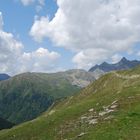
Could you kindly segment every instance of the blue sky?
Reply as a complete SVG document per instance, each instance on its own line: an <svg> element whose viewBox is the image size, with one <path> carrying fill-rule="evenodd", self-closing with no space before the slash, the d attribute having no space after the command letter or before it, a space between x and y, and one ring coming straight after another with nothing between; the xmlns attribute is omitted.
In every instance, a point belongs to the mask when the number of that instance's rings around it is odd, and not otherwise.
<svg viewBox="0 0 140 140"><path fill-rule="evenodd" d="M53 0L47 0L45 1L45 5L43 6L41 11L39 12L36 11L36 3L34 3L28 6L23 6L23 5L20 1L16 0L15 1L13 0L9 1L5 0L7 1L0 1L0 11L2 12L4 23L4 30L13 34L17 40L20 40L24 45L24 51L26 52L30 52L35 50L40 47L46 48L51 51L52 50L57 52L61 54L61 58L59 58L60 60L57 65L57 67L62 67L62 71L64 69L69 69L73 67L75 67L74 66L71 61L71 59L73 56L75 54L63 48L54 47L56 46L51 42L49 38L46 38L42 43L38 43L33 40L29 34L29 31L34 21L35 15L40 16L44 16L48 15L51 20L53 18L58 8L56 2Z"/></svg>
<svg viewBox="0 0 140 140"><path fill-rule="evenodd" d="M1 40L4 42L0 44L6 44L7 49L10 53L5 54L1 50L1 55L4 55L8 58L0 60L0 63L2 63L3 69L1 72L7 72L13 74L22 72L27 71L37 71L50 72L68 69L77 68L83 68L87 69L96 64L105 61L107 61L111 63L119 61L123 56L127 57L129 59L139 59L140 55L140 43L138 29L139 31L139 21L136 20L140 17L135 17L140 14L139 8L134 11L132 11L130 2L124 4L122 0L118 0L118 2L114 1L107 3L100 2L96 0L89 0L86 2L81 1L83 0L71 1L57 0L57 2L54 0L0 0L0 11L2 16L3 24L1 35L4 32L6 37L10 33L14 37L5 39L4 36ZM8 45L8 39L12 40L12 44L20 42L22 45L22 53L20 49L20 52L22 57L20 58L18 53L16 57L14 55L15 47ZM16 59L18 60L13 67L20 67L20 65L25 65L22 68L12 72L10 61L7 59ZM134 0L133 8L140 5L136 0ZM125 11L126 8L133 14L131 15ZM98 14L96 13L95 9L98 9ZM14 56L16 58L10 58L10 56ZM124 12L123 16L119 15ZM117 5L114 9L113 5ZM117 8L119 4L121 8ZM40 9L37 12L37 7ZM135 27L133 32L132 29L133 27ZM19 51L20 46L16 51ZM41 1L45 3L41 4ZM44 56L40 56L41 53ZM44 63L46 58L46 64ZM26 63L28 59L29 63ZM6 62L4 65L4 60ZM51 67L47 65L52 65ZM131 22L129 21L134 20Z"/></svg>

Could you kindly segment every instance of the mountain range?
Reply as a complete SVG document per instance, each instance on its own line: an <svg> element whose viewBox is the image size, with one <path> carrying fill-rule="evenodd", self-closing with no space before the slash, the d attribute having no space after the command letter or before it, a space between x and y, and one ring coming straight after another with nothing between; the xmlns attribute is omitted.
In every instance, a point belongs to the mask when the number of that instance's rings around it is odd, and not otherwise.
<svg viewBox="0 0 140 140"><path fill-rule="evenodd" d="M119 71L119 72L116 71L106 74L79 92L75 95L64 99L56 103L40 116L33 120L14 127L14 128L4 131L0 131L0 140L95 140L140 140L140 67L135 68L130 70Z"/></svg>
<svg viewBox="0 0 140 140"><path fill-rule="evenodd" d="M88 85L90 82L95 80L94 76L90 73L83 70L68 70L70 71L55 73L50 74L42 73L26 73L20 74L10 78L10 79L3 81L0 82L0 115L1 117L10 121L16 124L33 119L49 108L56 101L74 94L84 87Z"/></svg>
<svg viewBox="0 0 140 140"><path fill-rule="evenodd" d="M80 92L82 88L86 87L91 83L106 73L112 71L116 70L129 69L134 67L140 64L140 62L135 60L134 61L130 61L125 58L122 58L121 61L115 64L110 64L106 63L106 62L100 65L97 65L89 70L89 72L88 72L84 70L77 69L69 70L64 72L52 73L49 74L45 73L30 73L30 72L17 75L13 77L11 77L7 75L7 80L3 78L1 82L0 80L0 117L5 119L15 124L23 123L23 122L31 120L35 118L40 115L49 108L55 103L60 101L70 96L76 95ZM2 74L4 76L6 77L6 74Z"/></svg>
<svg viewBox="0 0 140 140"><path fill-rule="evenodd" d="M127 60L124 56L119 62L114 64L110 64L106 62L103 62L103 63L99 65L95 65L95 66L89 69L89 72L93 72L100 71L102 73L106 73L112 71L121 70L125 70L133 68L139 65L140 65L140 61L136 60L131 60L133 61Z"/></svg>

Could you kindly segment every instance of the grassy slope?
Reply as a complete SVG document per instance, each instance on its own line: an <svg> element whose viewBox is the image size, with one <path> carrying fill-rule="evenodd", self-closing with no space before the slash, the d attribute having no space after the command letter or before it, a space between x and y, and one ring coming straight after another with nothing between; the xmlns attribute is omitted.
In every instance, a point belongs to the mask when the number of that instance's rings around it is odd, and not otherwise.
<svg viewBox="0 0 140 140"><path fill-rule="evenodd" d="M60 75L57 76L49 74L37 73L26 73L14 77L6 81L0 82L0 117L5 118L10 121L15 123L19 123L32 119L36 117L46 110L57 99L69 96L73 94L80 89L76 86L72 86L65 78Z"/></svg>
<svg viewBox="0 0 140 140"><path fill-rule="evenodd" d="M10 130L5 130L0 132L0 140L65 140L63 139L70 140L95 140L93 139L100 140L140 140L140 77L130 78L129 79L128 75L140 74L140 68L129 71L125 71L119 72L119 75L127 75L127 77L119 77L112 73L106 75L101 78L86 88L79 94L75 96L69 98L57 104L52 108L38 118L32 121L25 123L14 128ZM113 112L101 116L98 114L104 112L104 107L110 106L113 104L117 105ZM81 117L93 118L98 120L98 124L89 124L89 120L83 121ZM78 135L83 133L84 131L85 135L77 137ZM93 108L95 111L88 111Z"/></svg>

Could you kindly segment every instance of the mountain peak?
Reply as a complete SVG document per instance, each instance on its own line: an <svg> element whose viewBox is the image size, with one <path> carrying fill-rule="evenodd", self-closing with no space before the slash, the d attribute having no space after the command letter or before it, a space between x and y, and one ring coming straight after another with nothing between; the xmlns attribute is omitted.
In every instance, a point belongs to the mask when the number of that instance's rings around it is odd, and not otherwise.
<svg viewBox="0 0 140 140"><path fill-rule="evenodd" d="M100 65L105 65L105 66L109 64L106 62L104 62Z"/></svg>
<svg viewBox="0 0 140 140"><path fill-rule="evenodd" d="M130 60L128 60L124 57L119 61L122 62L128 62Z"/></svg>

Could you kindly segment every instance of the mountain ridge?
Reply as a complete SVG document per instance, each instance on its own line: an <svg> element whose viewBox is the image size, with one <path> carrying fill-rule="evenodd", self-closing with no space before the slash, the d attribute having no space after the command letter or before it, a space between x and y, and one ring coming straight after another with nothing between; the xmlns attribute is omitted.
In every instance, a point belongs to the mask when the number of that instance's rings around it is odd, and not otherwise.
<svg viewBox="0 0 140 140"><path fill-rule="evenodd" d="M110 64L106 62L101 63L103 64L93 66L93 67L89 69L89 72L93 72L98 69L104 72L105 73L112 71L116 70L114 71L121 70L125 70L133 68L139 65L140 65L140 61L136 60L131 60L133 61L129 60L127 60L124 56L120 61L114 64Z"/></svg>

